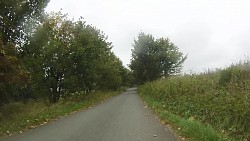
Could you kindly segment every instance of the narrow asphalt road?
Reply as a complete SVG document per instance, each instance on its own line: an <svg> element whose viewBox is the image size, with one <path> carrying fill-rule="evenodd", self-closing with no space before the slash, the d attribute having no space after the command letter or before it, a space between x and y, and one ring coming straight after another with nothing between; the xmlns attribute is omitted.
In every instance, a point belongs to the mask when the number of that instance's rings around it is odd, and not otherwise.
<svg viewBox="0 0 250 141"><path fill-rule="evenodd" d="M62 118L55 122L28 131L24 133L9 137L0 138L0 141L178 141L175 137L165 126L161 125L149 109L145 109L144 103L142 101L136 93L136 88L130 88L125 92L111 99L104 103L100 104L93 108L86 111L79 112L75 114Z"/></svg>

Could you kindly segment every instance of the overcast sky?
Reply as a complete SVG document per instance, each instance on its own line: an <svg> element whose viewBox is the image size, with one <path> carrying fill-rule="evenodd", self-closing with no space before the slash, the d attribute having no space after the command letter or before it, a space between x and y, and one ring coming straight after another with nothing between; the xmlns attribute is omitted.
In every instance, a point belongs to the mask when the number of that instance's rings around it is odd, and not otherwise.
<svg viewBox="0 0 250 141"><path fill-rule="evenodd" d="M108 41L112 41L114 46L113 50L118 57L123 61L124 65L129 64L131 57L131 52L133 40L135 39L140 31L152 34L155 38L164 37L169 38L184 54L188 54L188 58L184 64L183 72L190 72L191 69L194 72L201 72L209 68L219 68L227 66L240 60L244 60L249 59L250 55L250 0L51 0L45 11L59 11L61 8L63 13L68 13L70 17L77 19L81 16L85 19L88 24L91 24L102 30L109 37Z"/></svg>

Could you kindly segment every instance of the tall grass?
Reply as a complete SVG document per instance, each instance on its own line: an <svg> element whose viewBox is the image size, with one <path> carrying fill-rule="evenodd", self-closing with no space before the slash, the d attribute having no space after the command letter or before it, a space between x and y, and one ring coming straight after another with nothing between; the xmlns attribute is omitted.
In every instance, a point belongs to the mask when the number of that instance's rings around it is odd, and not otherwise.
<svg viewBox="0 0 250 141"><path fill-rule="evenodd" d="M172 77L167 79L163 79L148 83L138 88L139 93L145 95L149 95L161 102L163 107L169 112L187 119L192 118L206 125L210 125L218 131L224 134L234 138L237 140L250 140L250 62L248 61L232 65L225 69L194 75L188 75Z"/></svg>

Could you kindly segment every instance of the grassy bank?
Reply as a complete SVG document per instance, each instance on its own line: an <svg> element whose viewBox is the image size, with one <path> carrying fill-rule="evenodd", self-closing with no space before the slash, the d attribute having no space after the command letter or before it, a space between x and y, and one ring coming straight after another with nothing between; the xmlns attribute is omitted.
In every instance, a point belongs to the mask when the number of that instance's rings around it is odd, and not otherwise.
<svg viewBox="0 0 250 141"><path fill-rule="evenodd" d="M178 115L173 114L168 111L165 110L165 106L159 101L155 99L148 95L140 95L144 101L148 104L148 106L154 110L161 120L163 124L170 124L172 128L180 134L180 139L184 140L197 141L224 141L230 138L225 136L223 134L219 133L209 125L203 125L201 122L197 121L193 118L186 119Z"/></svg>
<svg viewBox="0 0 250 141"><path fill-rule="evenodd" d="M199 122L206 126L211 126L219 134L223 134L223 136L237 140L250 140L250 69L250 62L244 62L229 67L225 69L211 72L207 72L202 74L192 75L178 76L160 80L146 84L138 88L138 92L142 95L151 97L155 101L159 103L161 108L168 113L172 114L186 120L191 119ZM206 139L198 139L201 140L208 140Z"/></svg>
<svg viewBox="0 0 250 141"><path fill-rule="evenodd" d="M79 110L86 109L91 107L107 99L120 93L121 91L115 92L95 92L87 94L83 94L82 92L78 92L73 94L65 100L61 99L58 103L52 104L40 101L41 102L35 101L30 101L25 104L20 102L13 103L6 105L1 109L0 122L0 136L10 135L16 132L20 132L21 133L25 130L31 128L35 128L39 125L42 125L52 121L61 117L65 115L73 113Z"/></svg>

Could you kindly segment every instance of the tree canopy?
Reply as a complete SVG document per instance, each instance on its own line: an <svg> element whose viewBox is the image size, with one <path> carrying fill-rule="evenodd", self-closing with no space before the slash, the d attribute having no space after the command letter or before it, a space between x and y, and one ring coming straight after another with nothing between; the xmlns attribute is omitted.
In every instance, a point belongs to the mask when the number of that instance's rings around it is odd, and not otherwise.
<svg viewBox="0 0 250 141"><path fill-rule="evenodd" d="M36 31L25 46L22 53L24 57L26 67L31 73L32 83L32 87L35 93L47 94L45 96L52 102L57 102L61 96L72 92L81 91L89 92L93 90L102 89L118 89L122 84L122 74L121 72L124 68L121 61L111 52L112 44L106 41L107 39L104 33L95 27L88 25L81 19L75 22L68 19L66 15L64 15L60 13L53 13L45 17L45 22L38 27Z"/></svg>
<svg viewBox="0 0 250 141"><path fill-rule="evenodd" d="M23 61L20 57L20 53L17 48L18 44L25 41L26 35L29 28L26 28L29 23L35 26L34 22L41 23L41 18L43 14L43 10L46 6L49 0L0 0L0 59L0 106L7 102L11 100L17 100L22 99L28 95L29 91L27 86L28 86L30 78L29 73L24 66Z"/></svg>
<svg viewBox="0 0 250 141"><path fill-rule="evenodd" d="M43 13L43 9L46 7L49 0L0 0L0 28L3 44L7 44L7 42L19 42L22 40L25 35L25 27L27 27L27 22L36 21L40 21Z"/></svg>
<svg viewBox="0 0 250 141"><path fill-rule="evenodd" d="M120 60L112 51L113 44L107 41L107 37L102 31L95 27L86 23L81 17L79 20L72 20L68 19L67 15L60 12L51 12L53 13L41 15L43 20L35 24L36 29L31 30L27 30L25 37L21 36L16 36L16 34L24 31L18 26L13 29L16 33L12 32L12 30L8 33L2 32L4 36L0 41L0 106L4 103L15 100L25 100L30 98L37 99L44 99L53 103L58 101L61 98L67 98L72 93L80 91L87 93L97 90L115 90L120 88L121 86L128 85L128 80L130 73L128 69L123 66ZM23 42L21 47L15 40L20 37ZM33 15L27 15L29 19ZM27 23L21 25L27 26ZM5 6L9 8L12 6Z"/></svg>
<svg viewBox="0 0 250 141"><path fill-rule="evenodd" d="M184 56L182 52L179 51L178 47L173 44L168 38L163 38L155 39L152 35L141 32L138 36L137 40L134 40L133 48L132 53L132 57L130 67L134 76L135 79L138 84L141 84L147 81L152 81L157 79L161 77L167 77L170 75L174 74L179 73L182 67L183 62L186 60L187 56Z"/></svg>

